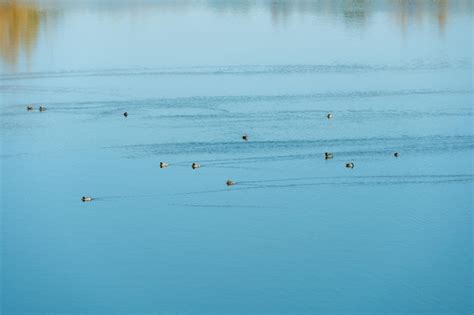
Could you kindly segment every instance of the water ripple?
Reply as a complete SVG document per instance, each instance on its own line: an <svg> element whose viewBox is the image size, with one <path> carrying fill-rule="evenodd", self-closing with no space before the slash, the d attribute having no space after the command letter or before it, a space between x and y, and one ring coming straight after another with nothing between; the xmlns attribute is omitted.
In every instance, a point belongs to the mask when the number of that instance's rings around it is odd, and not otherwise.
<svg viewBox="0 0 474 315"><path fill-rule="evenodd" d="M431 62L421 61L395 65L373 64L361 64L357 63L351 64L297 64L293 65L289 64L285 65L238 65L199 67L151 68L133 68L89 70L51 71L18 73L14 74L1 75L0 80L46 79L53 78L88 77L125 76L157 76L172 75L176 76L183 75L188 76L211 75L257 75L268 74L277 75L300 74L351 73L386 71L435 71L447 69L470 69L472 65L470 60L458 60L453 62L443 61L435 61Z"/></svg>

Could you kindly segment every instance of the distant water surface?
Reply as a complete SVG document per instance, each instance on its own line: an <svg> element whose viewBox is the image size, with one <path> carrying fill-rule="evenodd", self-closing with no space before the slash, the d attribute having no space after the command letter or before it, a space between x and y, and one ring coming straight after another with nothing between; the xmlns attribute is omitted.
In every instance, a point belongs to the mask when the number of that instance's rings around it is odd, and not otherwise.
<svg viewBox="0 0 474 315"><path fill-rule="evenodd" d="M90 1L0 1L0 252L0 313L7 315L71 314L240 314L365 314L473 314L472 210L474 134L473 123L473 2L469 1ZM85 204L80 200L83 195L97 198ZM159 162L168 162L170 166L160 170ZM324 152L333 152L333 158L326 160ZM30 103L36 108L31 113L25 109ZM193 161L203 166L192 170ZM229 178L237 184L226 187ZM353 161L353 170L344 166Z"/></svg>

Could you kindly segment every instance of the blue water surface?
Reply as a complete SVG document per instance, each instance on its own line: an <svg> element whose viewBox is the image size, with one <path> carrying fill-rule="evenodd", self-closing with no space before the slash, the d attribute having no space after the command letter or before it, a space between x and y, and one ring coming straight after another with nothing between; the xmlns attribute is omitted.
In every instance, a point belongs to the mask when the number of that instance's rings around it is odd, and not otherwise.
<svg viewBox="0 0 474 315"><path fill-rule="evenodd" d="M93 1L67 1L1 2L3 35L0 65L0 221L1 278L0 313L4 315L75 314L103 315L194 314L224 315L317 314L473 314L472 210L474 134L473 123L473 2L469 1ZM332 151L334 158L326 160L323 153ZM96 198L83 204L82 195ZM160 162L169 162L169 168L160 168ZM193 161L203 166L192 170ZM344 167L353 161L354 169ZM25 110L30 103L36 110ZM228 187L229 178L237 183Z"/></svg>

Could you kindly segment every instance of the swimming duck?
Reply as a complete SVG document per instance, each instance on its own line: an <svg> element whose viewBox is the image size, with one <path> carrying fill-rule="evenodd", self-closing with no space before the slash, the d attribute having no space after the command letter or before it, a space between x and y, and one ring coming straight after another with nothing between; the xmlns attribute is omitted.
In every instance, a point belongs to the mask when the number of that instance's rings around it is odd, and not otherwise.
<svg viewBox="0 0 474 315"><path fill-rule="evenodd" d="M42 112L46 111L46 107L40 106L39 109L40 112Z"/></svg>
<svg viewBox="0 0 474 315"><path fill-rule="evenodd" d="M334 158L333 157L333 153L329 152L325 152L325 158L326 160Z"/></svg>
<svg viewBox="0 0 474 315"><path fill-rule="evenodd" d="M27 107L27 111L33 111L34 109L35 108L31 105L30 105L28 106Z"/></svg>
<svg viewBox="0 0 474 315"><path fill-rule="evenodd" d="M128 117L128 112L124 112L123 115L124 117Z"/></svg>
<svg viewBox="0 0 474 315"><path fill-rule="evenodd" d="M229 186L235 185L237 183L234 181L229 179L228 181L227 179L226 185Z"/></svg>
<svg viewBox="0 0 474 315"><path fill-rule="evenodd" d="M328 119L332 119L334 116L332 113L328 113L327 116Z"/></svg>
<svg viewBox="0 0 474 315"><path fill-rule="evenodd" d="M350 163L346 163L346 167L349 168L354 168L354 163L352 162L348 162Z"/></svg>
<svg viewBox="0 0 474 315"><path fill-rule="evenodd" d="M160 162L160 168L165 168L169 166L169 164L165 162Z"/></svg>
<svg viewBox="0 0 474 315"><path fill-rule="evenodd" d="M244 141L248 141L249 139L248 135L246 134L245 133L242 137L242 138Z"/></svg>
<svg viewBox="0 0 474 315"><path fill-rule="evenodd" d="M396 152L392 155L395 155L393 156L398 158L400 155L400 153L399 152Z"/></svg>
<svg viewBox="0 0 474 315"><path fill-rule="evenodd" d="M84 196L81 198L82 202L89 202L93 200L93 198L89 196Z"/></svg>
<svg viewBox="0 0 474 315"><path fill-rule="evenodd" d="M192 169L196 169L201 167L202 166L198 163L192 163L192 166L191 164Z"/></svg>

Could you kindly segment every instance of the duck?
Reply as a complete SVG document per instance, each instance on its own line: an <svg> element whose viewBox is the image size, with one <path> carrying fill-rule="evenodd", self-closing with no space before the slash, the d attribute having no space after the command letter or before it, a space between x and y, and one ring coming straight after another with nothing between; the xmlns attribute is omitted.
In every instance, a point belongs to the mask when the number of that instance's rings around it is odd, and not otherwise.
<svg viewBox="0 0 474 315"><path fill-rule="evenodd" d="M84 196L81 198L82 202L89 202L95 199L91 198L93 197L88 196Z"/></svg>
<svg viewBox="0 0 474 315"><path fill-rule="evenodd" d="M202 166L198 163L192 163L192 166L191 164L192 169L196 169L201 167Z"/></svg>
<svg viewBox="0 0 474 315"><path fill-rule="evenodd" d="M160 162L160 168L165 168L169 166L169 164L165 162Z"/></svg>
<svg viewBox="0 0 474 315"><path fill-rule="evenodd" d="M348 162L350 163L346 163L346 168L354 168L354 163L352 162Z"/></svg>
<svg viewBox="0 0 474 315"><path fill-rule="evenodd" d="M124 112L123 115L124 117L128 117L128 112Z"/></svg>
<svg viewBox="0 0 474 315"><path fill-rule="evenodd" d="M39 109L40 112L42 112L46 111L46 107L40 106Z"/></svg>
<svg viewBox="0 0 474 315"><path fill-rule="evenodd" d="M249 136L246 134L245 133L242 137L242 138L244 141L248 141L249 140Z"/></svg>
<svg viewBox="0 0 474 315"><path fill-rule="evenodd" d="M325 152L325 158L326 160L334 158L333 157L333 153L329 152Z"/></svg>
<svg viewBox="0 0 474 315"><path fill-rule="evenodd" d="M230 180L227 180L226 185L228 186L232 186L236 184L236 182L232 180L228 179Z"/></svg>
<svg viewBox="0 0 474 315"><path fill-rule="evenodd" d="M399 152L396 152L392 155L395 155L393 156L397 158L401 155L400 154Z"/></svg>
<svg viewBox="0 0 474 315"><path fill-rule="evenodd" d="M35 108L31 105L28 105L27 107L27 111L33 111L34 109Z"/></svg>
<svg viewBox="0 0 474 315"><path fill-rule="evenodd" d="M332 113L328 113L327 116L328 119L332 119L334 116Z"/></svg>

